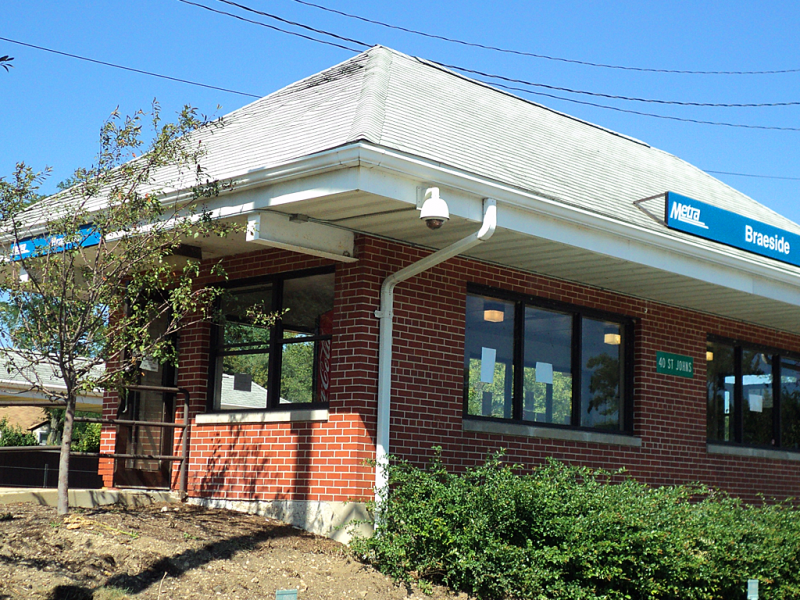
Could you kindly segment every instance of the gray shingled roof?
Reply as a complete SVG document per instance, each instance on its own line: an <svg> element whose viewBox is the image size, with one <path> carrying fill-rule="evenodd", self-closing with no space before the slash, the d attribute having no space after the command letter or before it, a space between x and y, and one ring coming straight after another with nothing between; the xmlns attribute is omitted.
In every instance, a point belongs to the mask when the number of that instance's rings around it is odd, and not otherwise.
<svg viewBox="0 0 800 600"><path fill-rule="evenodd" d="M225 179L361 140L417 156L624 222L686 238L692 236L666 229L634 206L633 201L670 191L800 234L798 225L683 160L644 143L493 88L429 62L378 46L324 71L293 84L225 116L226 126L208 138L205 165L213 176ZM762 261L773 261L731 248L730 252ZM695 243L712 246L716 243L691 237ZM649 207L654 212L663 214L663 204Z"/></svg>
<svg viewBox="0 0 800 600"><path fill-rule="evenodd" d="M342 63L290 85L225 116L223 128L199 133L208 152L202 164L212 178L235 179L254 171L278 166L293 160L362 141L418 157L562 203L702 246L720 248L719 244L666 228L633 205L633 201L670 191L800 234L800 226L679 158L644 143L495 89L430 62L377 46ZM780 264L771 259L726 246L725 253L763 264ZM663 202L648 205L651 212L663 214ZM799 268L781 264L783 268L800 274ZM175 173L165 173L164 181L171 180Z"/></svg>
<svg viewBox="0 0 800 600"><path fill-rule="evenodd" d="M46 362L31 364L20 353L4 348L0 353L0 388L5 383L17 384L24 387L32 381L37 382L45 389L60 390L64 389L64 383L54 366ZM97 366L92 369L93 376L98 377L103 374L104 366ZM103 394L98 390L95 395L99 397Z"/></svg>

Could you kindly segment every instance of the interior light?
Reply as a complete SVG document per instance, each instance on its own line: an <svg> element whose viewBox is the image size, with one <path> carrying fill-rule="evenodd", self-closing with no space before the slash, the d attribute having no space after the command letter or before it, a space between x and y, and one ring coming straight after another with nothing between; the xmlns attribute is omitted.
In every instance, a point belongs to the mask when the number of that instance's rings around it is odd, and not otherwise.
<svg viewBox="0 0 800 600"><path fill-rule="evenodd" d="M504 318L504 311L500 310L492 309L485 309L484 312L484 320L490 322L496 323L503 322Z"/></svg>
<svg viewBox="0 0 800 600"><path fill-rule="evenodd" d="M618 333L604 333L604 343L608 345L621 345L621 335Z"/></svg>
<svg viewBox="0 0 800 600"><path fill-rule="evenodd" d="M709 362L713 361L714 357L714 353L711 351L707 351L706 354L706 360Z"/></svg>

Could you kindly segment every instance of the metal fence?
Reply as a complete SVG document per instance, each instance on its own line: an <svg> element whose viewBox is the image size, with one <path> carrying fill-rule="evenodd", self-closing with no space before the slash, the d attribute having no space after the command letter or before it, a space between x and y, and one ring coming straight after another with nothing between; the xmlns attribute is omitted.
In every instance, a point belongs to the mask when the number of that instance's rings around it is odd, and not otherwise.
<svg viewBox="0 0 800 600"><path fill-rule="evenodd" d="M71 452L69 482L69 487L94 489L102 487L102 479L97 474L99 458L127 459L149 459L179 462L179 492L182 499L186 497L187 489L187 473L189 454L189 442L190 426L188 422L190 395L186 388L138 385L126 387L127 391L148 391L183 395L183 404L182 411L183 423L137 420L75 417L75 422L97 423L114 426L118 432L120 426L147 426L182 430L181 443L181 453L177 455L166 455L115 453L91 453ZM35 449L42 448L32 446L9 449L32 452L29 457L17 457L16 463L0 470L0 481L7 471L11 481L16 480L10 475L15 472L21 481L33 481L37 476L30 472L38 470L35 465L23 464L27 461L34 461ZM55 463L43 462L38 469L41 482L49 483L52 470L57 478L58 467L58 449L55 450ZM0 401L0 406L24 406L63 407L63 404L52 402L16 402ZM100 484L84 485L79 482L82 473L88 475L93 463L95 475L100 479ZM54 486L40 486L33 483L24 484L0 483L0 485L15 487L56 487ZM45 452L39 451L43 457L48 451L53 452L52 447L45 447ZM23 472L29 472L29 479L23 479ZM73 464L75 468L75 479L73 479Z"/></svg>
<svg viewBox="0 0 800 600"><path fill-rule="evenodd" d="M0 487L55 488L57 484L60 450L59 446L28 446L24 447L0 447ZM98 474L99 457L81 456L73 456L70 461L69 484L70 488L97 489L103 487L102 479Z"/></svg>

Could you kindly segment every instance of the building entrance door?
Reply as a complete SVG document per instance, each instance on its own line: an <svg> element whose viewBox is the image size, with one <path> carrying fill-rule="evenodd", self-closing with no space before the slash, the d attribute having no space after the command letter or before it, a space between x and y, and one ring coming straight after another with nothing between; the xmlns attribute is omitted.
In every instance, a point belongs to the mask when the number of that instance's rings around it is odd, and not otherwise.
<svg viewBox="0 0 800 600"><path fill-rule="evenodd" d="M170 427L143 425L120 425L117 433L115 453L154 456L166 456L173 455L174 430ZM120 487L169 488L172 461L153 458L121 458L116 461L114 485ZM173 423L175 419L175 395L171 393L151 391L126 391L127 397L122 399L117 419ZM151 360L145 359L142 363L139 385L146 386L175 387L175 368L169 365L160 365ZM166 323L155 325L166 327Z"/></svg>

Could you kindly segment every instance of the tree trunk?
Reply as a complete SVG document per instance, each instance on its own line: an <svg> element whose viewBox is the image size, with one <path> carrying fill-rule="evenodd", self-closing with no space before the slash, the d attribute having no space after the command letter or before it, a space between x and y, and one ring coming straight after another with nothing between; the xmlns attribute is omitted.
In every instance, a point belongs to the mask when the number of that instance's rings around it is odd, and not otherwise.
<svg viewBox="0 0 800 600"><path fill-rule="evenodd" d="M58 414L54 409L49 411L50 423L50 427L47 440L47 445L55 445L60 444L61 438L59 434L59 421Z"/></svg>
<svg viewBox="0 0 800 600"><path fill-rule="evenodd" d="M61 444L58 478L57 503L57 511L59 515L66 515L69 510L69 486L68 482L70 455L70 450L73 434L73 430L76 399L73 393L68 393Z"/></svg>

